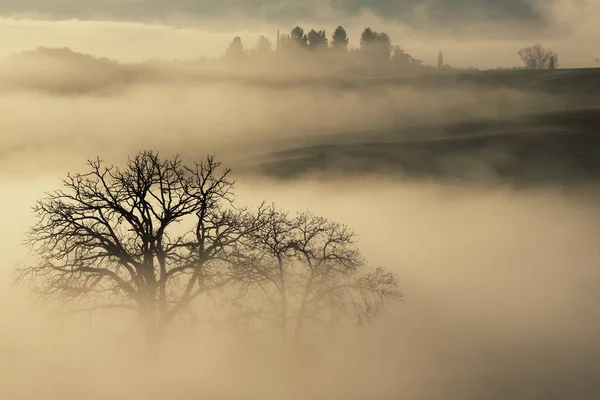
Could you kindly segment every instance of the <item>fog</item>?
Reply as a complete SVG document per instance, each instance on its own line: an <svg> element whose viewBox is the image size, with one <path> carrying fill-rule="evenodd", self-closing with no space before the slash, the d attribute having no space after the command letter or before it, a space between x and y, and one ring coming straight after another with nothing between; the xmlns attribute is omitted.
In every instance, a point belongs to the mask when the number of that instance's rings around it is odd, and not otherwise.
<svg viewBox="0 0 600 400"><path fill-rule="evenodd" d="M563 196L551 190L520 193L506 189L480 190L472 188L380 181L341 182L325 186L308 182L290 185L248 181L239 187L239 199L249 204L267 198L288 209L309 209L350 225L360 233L361 247L372 261L387 266L399 274L407 302L394 306L364 334L354 335L322 348L323 364L304 366L302 357L284 361L280 349L254 343L250 352L241 340L201 330L192 336L185 331L168 344L162 367L148 371L134 365L140 354L131 320L100 315L69 323L33 308L22 296L8 289L9 268L24 253L17 248L25 224L32 222L26 207L48 186L30 179L17 184L3 184L2 240L6 247L2 292L3 378L2 391L7 398L173 398L205 397L210 398L400 398L502 398L520 396L527 398L590 398L597 392L598 332L600 321L597 313L600 255L598 248L600 214L596 202Z"/></svg>
<svg viewBox="0 0 600 400"><path fill-rule="evenodd" d="M563 108L562 102L550 95L522 92L508 88L483 88L466 85L452 85L446 88L420 88L409 85L339 88L327 84L307 87L301 83L281 87L252 82L205 82L194 84L161 82L121 83L115 78L117 89L112 91L108 79L104 82L73 74L49 74L36 81L31 79L32 73L24 73L14 90L7 90L0 97L0 105L11 117L0 120L0 130L5 133L0 151L0 170L8 174L54 170L64 171L64 167L55 163L53 154L64 153L60 160L81 164L82 157L108 156L123 157L140 148L158 148L172 152L181 152L197 157L210 151L228 157L230 162L257 154L301 144L321 134L389 129L398 125L452 122L473 118L492 119ZM80 89L90 95L67 95Z"/></svg>
<svg viewBox="0 0 600 400"><path fill-rule="evenodd" d="M127 62L137 62L155 58L185 60L220 56L234 36L240 36L247 48L253 47L260 35L266 35L274 42L278 28L283 34L298 24L307 29L325 29L329 34L341 23L348 31L352 47L358 47L361 30L368 26L388 33L395 44L399 44L410 54L430 64L435 64L438 51L443 50L450 65L463 68L471 67L480 68L513 67L520 64L516 53L520 48L540 42L561 54L561 67L598 67L596 59L600 57L594 39L599 35L597 22L600 17L599 5L595 0L511 1L464 1L450 5L436 0L395 2L377 1L362 5L354 1L314 1L301 7L285 2L276 2L265 9L270 0L253 2L242 2L232 14L231 5L206 2L180 4L176 1L152 7L143 7L137 2L108 7L84 1L58 5L44 2L0 2L0 35L11 38L0 45L0 57L41 46L69 48ZM212 13L202 9L211 5L220 12Z"/></svg>
<svg viewBox="0 0 600 400"><path fill-rule="evenodd" d="M0 273L0 396L11 399L140 398L212 398L289 399L402 398L416 399L595 398L600 391L597 367L600 355L597 339L600 323L597 308L600 292L600 213L597 182L569 189L558 185L518 189L490 175L486 185L397 178L384 175L344 178L332 174L327 181L308 178L285 182L245 173L244 160L326 139L328 134L386 129L424 123L441 125L474 118L492 120L535 112L563 110L565 102L556 96L512 89L459 83L431 89L405 83L381 86L281 85L221 80L209 82L146 78L107 89L101 85L74 95L63 88L91 84L84 74L63 78L55 70L33 82L26 75L0 95L0 107L7 117L0 119L0 235L3 267ZM235 168L238 203L254 205L265 199L289 210L309 210L348 225L360 235L360 247L371 262L385 266L398 274L406 302L392 305L374 325L361 331L350 331L332 343L321 343L319 364L310 363L308 354L289 354L287 349L217 330L205 314L195 332L182 320L170 334L159 366L144 365L139 336L131 317L115 314L65 316L38 305L26 291L12 286L14 264L29 260L21 240L34 219L29 207L48 190L58 188L66 172L85 172L85 159L99 157L117 165L141 149L156 149L167 155L179 153L187 160L200 159L210 152ZM167 71L170 78L181 72Z"/></svg>

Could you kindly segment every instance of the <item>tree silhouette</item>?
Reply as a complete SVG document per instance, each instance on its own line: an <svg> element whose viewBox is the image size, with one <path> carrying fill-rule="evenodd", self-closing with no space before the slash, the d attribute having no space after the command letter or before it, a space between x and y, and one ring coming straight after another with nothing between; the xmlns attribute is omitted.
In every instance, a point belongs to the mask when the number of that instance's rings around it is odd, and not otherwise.
<svg viewBox="0 0 600 400"><path fill-rule="evenodd" d="M558 55L550 49L545 48L540 44L536 44L536 45L522 49L518 53L519 56L527 69L549 69L552 64L555 68L558 64Z"/></svg>
<svg viewBox="0 0 600 400"><path fill-rule="evenodd" d="M368 28L367 28L361 33L360 45L361 49L369 60L376 62L389 61L392 50L392 46L390 37L385 32L379 33Z"/></svg>
<svg viewBox="0 0 600 400"><path fill-rule="evenodd" d="M392 55L391 59L393 63L399 66L407 66L411 63L412 57L402 49L402 47L396 44L393 48Z"/></svg>
<svg viewBox="0 0 600 400"><path fill-rule="evenodd" d="M235 37L229 46L225 53L225 58L231 60L240 60L244 55L244 49L241 38L239 37Z"/></svg>
<svg viewBox="0 0 600 400"><path fill-rule="evenodd" d="M332 38L331 45L333 49L338 50L346 51L348 46L349 40L346 30L342 26L338 26L332 34Z"/></svg>
<svg viewBox="0 0 600 400"><path fill-rule="evenodd" d="M279 37L276 49L277 52L285 53L289 51L292 43L293 43L291 36L288 34L283 34L279 36Z"/></svg>
<svg viewBox="0 0 600 400"><path fill-rule="evenodd" d="M361 34L361 46L369 45L367 44L374 41L375 41L377 37L377 33L370 28L365 28Z"/></svg>
<svg viewBox="0 0 600 400"><path fill-rule="evenodd" d="M253 52L261 57L265 57L273 53L271 41L266 37L267 36L261 35L258 40Z"/></svg>
<svg viewBox="0 0 600 400"><path fill-rule="evenodd" d="M260 226L262 208L255 213L233 206L233 183L228 177L230 173L210 156L200 163L184 166L178 157L163 160L154 152L144 151L129 160L125 168L107 166L99 159L88 162L90 171L83 174L70 174L63 182L63 189L49 193L33 207L37 221L28 232L27 241L39 261L34 265L17 268L17 282L30 282L37 294L49 301L62 301L87 311L100 308L134 310L146 336L146 346L150 355L157 356L160 341L171 321L201 295L229 284L239 278L236 259L244 243Z"/></svg>
<svg viewBox="0 0 600 400"><path fill-rule="evenodd" d="M291 30L290 35L291 40L299 47L297 48L305 48L307 45L308 40L307 36L304 32L303 28L297 26Z"/></svg>
<svg viewBox="0 0 600 400"><path fill-rule="evenodd" d="M326 34L324 30L317 31L313 29L307 33L307 37L308 45L311 49L318 50L322 50L328 48L328 40Z"/></svg>
<svg viewBox="0 0 600 400"><path fill-rule="evenodd" d="M311 66L304 63L300 64L299 61L310 61L315 67L321 67L325 63L335 63L337 67L345 70L360 66L363 68L368 66L376 68L383 66L396 66L416 68L423 68L423 62L412 57L398 46L393 46L390 37L384 32L377 32L368 27L361 33L359 49L348 49L349 40L346 30L341 26L337 26L329 41L325 31L312 29L307 32L300 26L296 26L287 34L277 34L277 43L273 51L270 41L264 36L260 37L256 46L248 53L252 57L244 57L245 52L240 38L236 36L226 52L225 58L236 62L235 66L241 68L244 64L239 62L246 58L249 62L260 58L264 60L268 58L268 54L274 53L278 56L271 58L279 63L284 63L286 69L299 69L301 64L303 70ZM438 55L438 67L446 67L443 63L443 55L441 51ZM331 48L331 52L314 51L306 52L302 50L324 50Z"/></svg>
<svg viewBox="0 0 600 400"><path fill-rule="evenodd" d="M379 314L387 301L401 299L396 276L380 268L370 269L356 247L356 236L348 227L308 213L301 213L293 218L273 207L268 212L267 222L254 234L253 250L244 264L246 277L240 281L238 296L231 299L234 307L233 321L248 329L262 331L272 329L278 332L284 340L297 339L304 333L304 329L332 328L343 325L349 318L360 324L367 322Z"/></svg>
<svg viewBox="0 0 600 400"><path fill-rule="evenodd" d="M345 226L308 213L302 213L293 218L275 208L261 205L254 211L234 206L234 182L229 179L230 171L210 156L200 163L184 165L178 156L166 159L151 151L142 151L132 158L121 168L106 164L99 159L88 161L89 172L69 174L63 182L63 189L50 192L33 207L37 222L28 231L26 240L37 260L33 265L17 267L16 282L30 284L36 294L49 303L58 302L74 310L121 309L134 311L144 334L148 356L157 357L161 341L174 318L184 310L188 310L199 296L227 288L237 295L229 298L236 310L234 321L276 327L285 338L297 338L303 333L304 327L322 321L332 324L342 323L349 315L360 323L369 321L379 313L387 301L401 299L396 277L380 268L370 269L355 245L357 236Z"/></svg>

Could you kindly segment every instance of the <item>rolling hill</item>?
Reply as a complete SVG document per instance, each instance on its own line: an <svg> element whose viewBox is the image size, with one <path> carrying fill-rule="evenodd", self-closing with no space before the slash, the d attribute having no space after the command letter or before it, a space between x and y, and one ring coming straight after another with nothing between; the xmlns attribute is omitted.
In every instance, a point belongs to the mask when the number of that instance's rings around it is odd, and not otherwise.
<svg viewBox="0 0 600 400"><path fill-rule="evenodd" d="M287 148L244 161L244 169L253 173L284 179L291 179L307 175L319 176L364 175L379 173L393 174L410 178L427 178L457 180L478 180L501 179L509 183L522 185L600 182L600 107L527 115L504 120L467 120L446 125L425 125L377 131L346 133L316 136L303 145L295 147L288 144ZM406 140L407 133L412 133L411 139Z"/></svg>

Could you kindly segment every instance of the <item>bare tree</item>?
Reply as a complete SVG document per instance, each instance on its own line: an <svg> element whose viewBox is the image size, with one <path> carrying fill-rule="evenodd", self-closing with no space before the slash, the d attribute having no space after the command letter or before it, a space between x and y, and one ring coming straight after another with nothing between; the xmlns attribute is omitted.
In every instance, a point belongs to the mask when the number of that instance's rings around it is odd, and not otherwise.
<svg viewBox="0 0 600 400"><path fill-rule="evenodd" d="M190 166L184 165L178 157L163 160L154 152L144 151L129 160L125 168L107 166L99 159L89 161L90 172L83 174L70 174L63 182L63 189L49 193L33 207L38 221L29 229L27 241L37 258L35 265L17 268L17 281L30 283L44 299L70 304L78 309L116 308L133 310L141 320L146 337L146 344L150 355L156 355L165 329L177 314L188 307L198 296L229 284L239 276L235 260L244 241L258 230L262 216L262 208L255 213L243 208L237 208L232 204L234 182L229 179L229 169L225 169L212 157Z"/></svg>
<svg viewBox="0 0 600 400"><path fill-rule="evenodd" d="M398 300L402 298L395 275L381 268L369 269L359 250L355 247L356 235L345 226L307 212L290 219L287 214L272 208L267 213L266 223L254 235L253 252L244 260L245 278L238 287L239 291L232 301L234 308L233 320L242 326L254 330L276 329L284 340L301 338L306 326L317 329L340 326L351 317L358 323L365 323L378 315L388 300Z"/></svg>
<svg viewBox="0 0 600 400"><path fill-rule="evenodd" d="M536 44L536 45L522 49L518 53L519 56L527 69L549 69L552 67L556 68L558 65L558 54L549 49L545 48L540 44Z"/></svg>

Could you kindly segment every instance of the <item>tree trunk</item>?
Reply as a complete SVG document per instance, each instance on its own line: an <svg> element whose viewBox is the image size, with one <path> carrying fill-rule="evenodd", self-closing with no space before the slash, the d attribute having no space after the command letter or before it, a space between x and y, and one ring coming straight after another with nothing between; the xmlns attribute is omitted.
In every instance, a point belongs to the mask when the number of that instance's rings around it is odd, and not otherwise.
<svg viewBox="0 0 600 400"><path fill-rule="evenodd" d="M147 361L152 362L157 362L159 358L160 348L162 337L162 335L159 328L155 326L151 327L147 327L145 334L145 348Z"/></svg>
<svg viewBox="0 0 600 400"><path fill-rule="evenodd" d="M306 284L304 292L302 298L301 304L296 320L296 324L294 332L294 338L297 339L299 338L302 328L306 312L309 292L311 288L313 282L315 278L314 272L312 272Z"/></svg>
<svg viewBox="0 0 600 400"><path fill-rule="evenodd" d="M163 330L157 317L156 304L147 304L146 309L142 316L143 325L145 340L145 350L148 361L153 362L158 360L163 333Z"/></svg>

